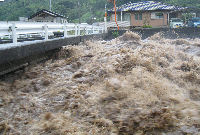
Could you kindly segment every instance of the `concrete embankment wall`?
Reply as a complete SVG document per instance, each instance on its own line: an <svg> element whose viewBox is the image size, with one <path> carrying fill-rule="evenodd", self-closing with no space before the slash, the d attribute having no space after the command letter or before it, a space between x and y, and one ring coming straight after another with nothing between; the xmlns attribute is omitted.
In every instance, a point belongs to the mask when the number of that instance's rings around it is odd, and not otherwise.
<svg viewBox="0 0 200 135"><path fill-rule="evenodd" d="M32 61L41 57L46 57L46 55L48 55L52 54L55 50L67 45L75 45L81 42L92 39L104 39L106 35L107 34L99 34L95 35L89 35L74 37L65 38L57 39L50 40L45 42L46 41L35 41L30 44L30 42L24 43L19 43L16 45L10 46L1 44L0 51L0 75L3 74L4 74L13 70L13 68L17 68L21 65L25 63L28 63ZM9 46L7 47L2 47L4 46Z"/></svg>
<svg viewBox="0 0 200 135"><path fill-rule="evenodd" d="M175 39L176 38L200 38L200 28L194 28L186 27L184 28L178 28L174 29L166 28L155 28L139 29L132 29L131 31L135 32L141 35L142 39L148 38L149 37L159 32L161 32L165 38ZM114 38L114 34L112 33L116 30L112 30L108 32L106 39L109 40ZM126 30L121 30L117 33L119 33L119 36L126 32Z"/></svg>

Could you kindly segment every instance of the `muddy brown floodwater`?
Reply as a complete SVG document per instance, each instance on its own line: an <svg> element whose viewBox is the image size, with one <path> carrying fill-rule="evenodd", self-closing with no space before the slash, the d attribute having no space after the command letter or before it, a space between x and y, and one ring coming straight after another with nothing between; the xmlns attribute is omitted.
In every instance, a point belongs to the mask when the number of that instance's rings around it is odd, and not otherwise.
<svg viewBox="0 0 200 135"><path fill-rule="evenodd" d="M109 41L88 41L77 46L66 46L58 53L59 59L53 60L26 68L24 73L17 74L0 81L0 134L7 135L187 135L200 135L200 39L177 39L173 40L162 38L161 34L159 33L143 41L137 33L127 32L123 36Z"/></svg>

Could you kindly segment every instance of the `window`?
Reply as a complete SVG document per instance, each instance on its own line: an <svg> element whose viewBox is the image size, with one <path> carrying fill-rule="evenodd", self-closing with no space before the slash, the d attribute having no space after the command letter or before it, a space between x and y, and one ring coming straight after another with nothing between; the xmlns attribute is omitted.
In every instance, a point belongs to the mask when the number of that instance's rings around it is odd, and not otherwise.
<svg viewBox="0 0 200 135"><path fill-rule="evenodd" d="M124 13L123 16L123 21L129 21L130 23L130 13Z"/></svg>
<svg viewBox="0 0 200 135"><path fill-rule="evenodd" d="M164 14L161 12L153 12L155 13L151 13L151 19L163 19L164 18Z"/></svg>
<svg viewBox="0 0 200 135"><path fill-rule="evenodd" d="M112 21L115 21L115 14L112 14ZM118 20L118 15L116 15L116 20Z"/></svg>
<svg viewBox="0 0 200 135"><path fill-rule="evenodd" d="M195 22L200 22L200 18L193 18L192 21Z"/></svg>
<svg viewBox="0 0 200 135"><path fill-rule="evenodd" d="M142 13L136 13L135 16L135 20L142 20Z"/></svg>
<svg viewBox="0 0 200 135"><path fill-rule="evenodd" d="M171 22L183 22L181 19L177 18L173 18L172 17Z"/></svg>

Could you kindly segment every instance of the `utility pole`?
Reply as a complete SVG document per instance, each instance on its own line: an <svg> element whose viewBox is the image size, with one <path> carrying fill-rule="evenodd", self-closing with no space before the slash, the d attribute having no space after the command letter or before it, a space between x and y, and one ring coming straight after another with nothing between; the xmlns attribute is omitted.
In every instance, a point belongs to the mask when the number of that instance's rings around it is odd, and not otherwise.
<svg viewBox="0 0 200 135"><path fill-rule="evenodd" d="M81 23L81 19L80 16L81 9L79 0L78 1L78 8L76 9L80 9L80 11L78 13L79 21L79 25Z"/></svg>
<svg viewBox="0 0 200 135"><path fill-rule="evenodd" d="M49 1L50 11L52 11L52 5L51 0Z"/></svg>
<svg viewBox="0 0 200 135"><path fill-rule="evenodd" d="M104 25L105 29L104 27L106 33L107 31L107 4L105 4L105 12L104 23L105 23Z"/></svg>

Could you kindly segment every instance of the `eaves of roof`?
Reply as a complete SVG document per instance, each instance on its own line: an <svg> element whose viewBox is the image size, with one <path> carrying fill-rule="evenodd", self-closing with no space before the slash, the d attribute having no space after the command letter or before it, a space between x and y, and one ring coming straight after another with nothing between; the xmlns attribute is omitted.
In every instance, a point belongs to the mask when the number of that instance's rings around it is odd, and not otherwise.
<svg viewBox="0 0 200 135"><path fill-rule="evenodd" d="M31 19L35 17L36 16L41 15L39 14L45 13L49 15L54 17L58 17L65 18L65 16L63 15L61 15L57 13L50 11L49 11L45 9L44 9L42 10L41 10L30 16L28 19Z"/></svg>

